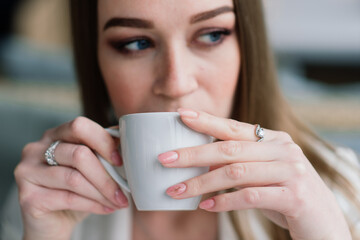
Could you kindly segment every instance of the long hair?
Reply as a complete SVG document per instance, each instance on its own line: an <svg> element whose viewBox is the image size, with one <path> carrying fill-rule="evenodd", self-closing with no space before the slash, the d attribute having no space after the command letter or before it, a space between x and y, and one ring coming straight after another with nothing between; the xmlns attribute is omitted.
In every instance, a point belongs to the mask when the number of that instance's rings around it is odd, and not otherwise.
<svg viewBox="0 0 360 240"><path fill-rule="evenodd" d="M261 124L265 128L287 132L302 149L304 153L321 176L333 187L339 189L350 199L354 199L354 205L360 210L360 204L356 197L357 192L352 187L349 181L337 171L313 145L308 140L316 141L330 151L336 154L334 148L320 139L297 118L285 100L280 90L275 67L273 56L268 43L261 0L234 0L238 38L241 54L241 65L231 118L244 122ZM112 123L111 112L111 105L100 70L97 57L97 0L70 0L70 8L71 12L74 55L82 99L84 115L104 126L108 126ZM249 221L249 211L230 211L229 214L238 236L242 239L256 239L250 230ZM262 223L272 240L291 239L289 232L273 223L264 217L260 217Z"/></svg>

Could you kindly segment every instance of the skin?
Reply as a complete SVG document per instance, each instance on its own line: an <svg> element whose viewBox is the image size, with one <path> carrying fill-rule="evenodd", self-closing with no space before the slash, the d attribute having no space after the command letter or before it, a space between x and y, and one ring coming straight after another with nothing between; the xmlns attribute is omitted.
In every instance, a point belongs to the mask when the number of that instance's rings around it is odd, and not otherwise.
<svg viewBox="0 0 360 240"><path fill-rule="evenodd" d="M240 55L236 35L233 31L235 23L235 16L233 12L224 13L208 20L192 24L189 23L191 16L224 6L233 6L232 1L215 0L204 3L189 1L181 3L177 1L153 1L149 7L140 0L130 1L122 1L106 0L99 3L99 44L98 51L100 67L111 99L115 110L118 116L129 113L155 111L175 111L180 107L190 107L209 112L218 116L227 117L230 113L240 65ZM109 19L121 16L153 20L154 28L149 29L122 27L111 27L104 31L103 27ZM133 54L125 54L115 50L113 44L135 37L143 37L154 45L142 51L132 51ZM233 32L228 36L222 36L223 40L211 42L209 33L224 30L224 28ZM123 49L140 49L134 42Z"/></svg>
<svg viewBox="0 0 360 240"><path fill-rule="evenodd" d="M146 225L151 223L155 239L202 239L214 239L216 235L216 212L258 208L274 222L289 229L293 239L351 239L344 217L334 197L301 151L288 134L266 129L265 140L259 143L254 133L255 126L228 119L230 113L240 67L240 51L234 30L235 16L233 12L226 12L192 24L191 19L195 15L226 6L231 8L234 4L229 0L201 0L197 1L155 0L148 4L140 0L101 0L98 7L98 48L99 64L117 117L128 113L158 111L179 111L184 123L195 130L213 136L221 141L197 147L181 149L159 155L159 161L166 167L210 166L211 170L207 173L169 188L166 193L176 199L187 198L202 194L213 196L201 202L199 210L192 212L135 212L135 218L142 219ZM114 165L121 165L121 158L117 150L117 143L101 126L84 117L78 117L72 121L47 131L39 141L29 144L24 148L22 160L15 170L15 176L18 186L24 226L24 239L69 239L74 226L91 213L108 214L128 206L127 200L117 185L105 171L93 152L97 152ZM153 28L113 26L104 27L113 17L146 19L152 22ZM58 139L62 141L54 151L59 166L51 167L44 163L43 155L50 144ZM134 226L134 239L144 239L148 237ZM217 191L236 187L235 192L217 195ZM179 221L189 223L179 226Z"/></svg>

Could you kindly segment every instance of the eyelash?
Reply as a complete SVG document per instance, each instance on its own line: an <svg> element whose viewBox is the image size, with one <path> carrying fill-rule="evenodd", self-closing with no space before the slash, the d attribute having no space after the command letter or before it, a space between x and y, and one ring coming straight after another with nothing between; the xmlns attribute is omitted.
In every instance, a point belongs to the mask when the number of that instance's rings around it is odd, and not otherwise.
<svg viewBox="0 0 360 240"><path fill-rule="evenodd" d="M110 42L110 45L116 50L121 53L125 55L133 55L140 54L145 51L155 46L155 45L152 40L147 37L143 36L139 36L141 37L137 37L118 41L114 41ZM231 35L231 30L225 29L215 29L217 30L208 31L210 30L205 30L201 31L197 38L193 41L191 42L197 44L202 48L211 48L218 45L222 43L227 36ZM221 37L216 42L212 43L201 43L197 41L196 40L201 37L204 37L211 34ZM126 47L132 44L141 42L142 41L147 41L142 43L148 43L148 45L145 49L133 50L131 50L127 48Z"/></svg>
<svg viewBox="0 0 360 240"><path fill-rule="evenodd" d="M148 41L148 42L150 45L150 47L153 47L154 45L152 41L147 37L137 37L135 38L128 39L117 41L115 41L110 43L114 49L118 51L123 54L134 54L138 52L145 51L143 50L135 50L137 51L127 49L126 46L144 40Z"/></svg>
<svg viewBox="0 0 360 240"><path fill-rule="evenodd" d="M218 34L220 35L220 39L217 41L210 44L204 43L198 43L201 47L210 48L218 45L222 43L226 37L230 35L231 33L231 31L227 29L215 29L217 30L210 31L208 30L202 31L196 39L198 39L198 38L213 34L217 35ZM196 43L196 40L193 41Z"/></svg>

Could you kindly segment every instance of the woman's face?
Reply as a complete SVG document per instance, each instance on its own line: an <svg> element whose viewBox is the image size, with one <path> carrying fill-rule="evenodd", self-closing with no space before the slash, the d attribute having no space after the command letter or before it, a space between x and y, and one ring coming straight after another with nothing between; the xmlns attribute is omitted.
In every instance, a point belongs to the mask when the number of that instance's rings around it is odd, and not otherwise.
<svg viewBox="0 0 360 240"><path fill-rule="evenodd" d="M130 113L143 112L175 111L180 107L190 108L207 112L214 115L225 117L229 117L240 68L240 53L235 30L235 17L232 0L154 0L150 1L136 0L100 0L98 4L98 58L100 67L109 95L117 116Z"/></svg>

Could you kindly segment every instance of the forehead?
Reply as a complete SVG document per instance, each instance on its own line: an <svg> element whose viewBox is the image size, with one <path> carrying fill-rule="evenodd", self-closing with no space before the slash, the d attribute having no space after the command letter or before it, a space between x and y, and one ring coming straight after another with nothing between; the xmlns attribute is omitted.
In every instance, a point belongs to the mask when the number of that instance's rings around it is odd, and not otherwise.
<svg viewBox="0 0 360 240"><path fill-rule="evenodd" d="M110 18L118 16L125 17L133 17L147 19L157 22L170 21L183 21L193 15L202 12L215 9L216 8L224 6L228 6L233 7L233 0L98 0L98 7L99 23L102 24Z"/></svg>

